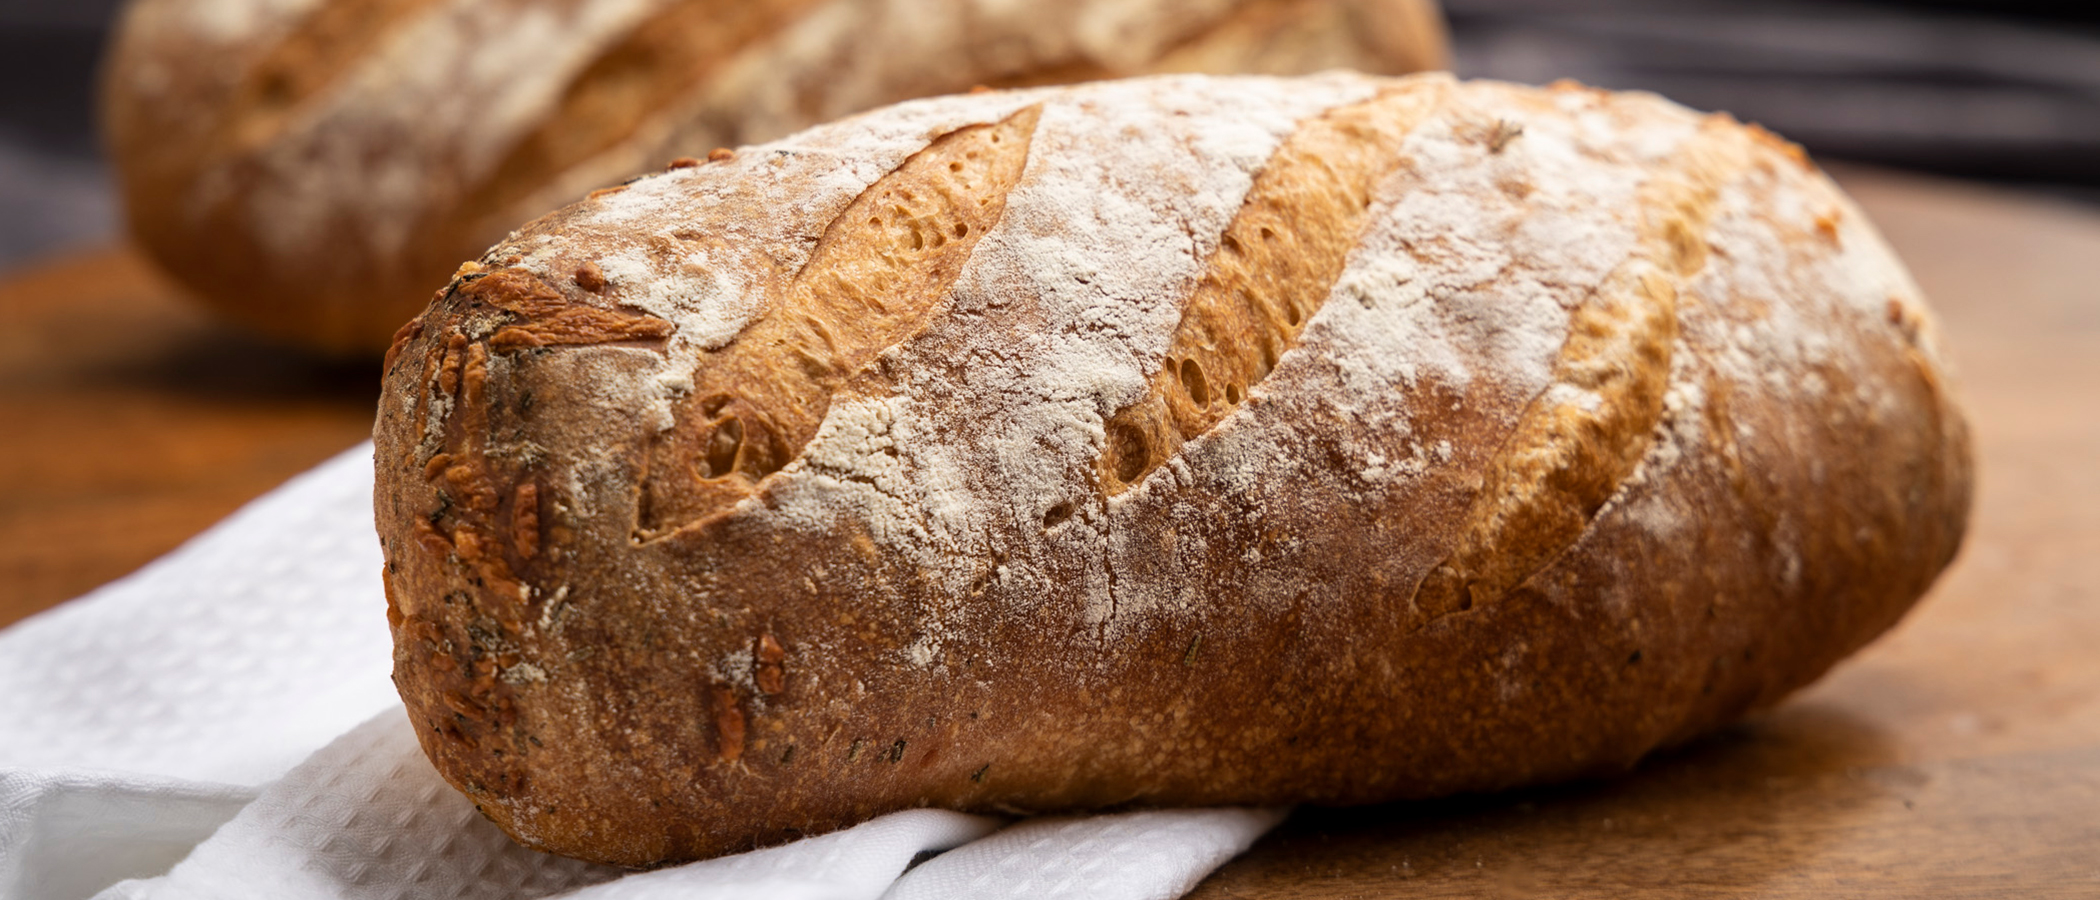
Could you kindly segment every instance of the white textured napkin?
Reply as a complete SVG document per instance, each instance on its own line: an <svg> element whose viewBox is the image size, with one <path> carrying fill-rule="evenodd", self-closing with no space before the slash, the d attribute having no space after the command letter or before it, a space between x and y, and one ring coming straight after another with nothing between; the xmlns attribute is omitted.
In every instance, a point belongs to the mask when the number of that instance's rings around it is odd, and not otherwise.
<svg viewBox="0 0 2100 900"><path fill-rule="evenodd" d="M535 853L509 841L438 777L418 748L388 677L391 658L371 515L371 447L364 444L285 484L153 565L81 598L0 632L0 900L236 898L323 900L398 898L633 900L720 898L1169 898L1178 896L1281 820L1280 812L1230 809L1161 811L1009 823L952 812L916 809L780 847L648 873L630 873Z"/></svg>

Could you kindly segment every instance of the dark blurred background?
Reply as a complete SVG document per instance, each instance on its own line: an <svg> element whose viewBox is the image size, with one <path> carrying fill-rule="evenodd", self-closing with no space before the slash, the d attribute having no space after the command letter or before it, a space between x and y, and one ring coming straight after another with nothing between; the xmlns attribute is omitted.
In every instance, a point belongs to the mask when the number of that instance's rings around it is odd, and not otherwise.
<svg viewBox="0 0 2100 900"><path fill-rule="evenodd" d="M52 251L113 237L119 221L95 134L93 100L96 71L110 21L121 0L0 0L0 270Z"/></svg>
<svg viewBox="0 0 2100 900"><path fill-rule="evenodd" d="M1604 87L1650 89L1701 109L1724 109L1798 140L1821 158L1877 163L1957 176L2011 182L2100 204L2100 10L2096 5L1966 0L1824 3L1735 0L1445 0L1459 73L1539 83L1566 76ZM0 0L0 267L115 236L119 221L97 145L92 101L97 64L118 0Z"/></svg>

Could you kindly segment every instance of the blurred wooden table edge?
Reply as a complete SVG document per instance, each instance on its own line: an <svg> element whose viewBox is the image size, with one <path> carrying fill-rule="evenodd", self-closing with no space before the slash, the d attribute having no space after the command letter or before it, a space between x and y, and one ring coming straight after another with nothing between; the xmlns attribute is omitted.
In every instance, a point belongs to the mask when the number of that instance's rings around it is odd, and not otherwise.
<svg viewBox="0 0 2100 900"><path fill-rule="evenodd" d="M0 625L7 624L125 574L166 552L252 498L369 435L377 394L377 361L329 362L267 344L219 325L181 299L140 257L123 248L108 248L51 260L0 282L0 420L7 436L0 439Z"/></svg>
<svg viewBox="0 0 2100 900"><path fill-rule="evenodd" d="M2100 297L2089 260L2100 260L2100 212L2059 202L1872 171L1838 173L1908 261L1940 311L1976 428L1983 473L1965 553L1922 607L1888 636L1782 707L1698 744L1659 756L1626 778L1488 797L1348 810L1306 810L1199 886L1194 897L2100 897L2100 652L2100 497ZM225 330L191 309L134 255L118 247L49 262L0 280L0 422L0 624L11 622L135 569L279 482L362 439L370 429L377 365L317 361Z"/></svg>

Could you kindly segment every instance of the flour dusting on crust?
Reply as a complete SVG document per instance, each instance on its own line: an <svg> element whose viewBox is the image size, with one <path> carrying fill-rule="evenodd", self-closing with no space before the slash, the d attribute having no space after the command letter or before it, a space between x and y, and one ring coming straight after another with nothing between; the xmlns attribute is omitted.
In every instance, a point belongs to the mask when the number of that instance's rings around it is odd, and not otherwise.
<svg viewBox="0 0 2100 900"><path fill-rule="evenodd" d="M1009 812L1127 805L1385 801L1593 774L1777 700L1892 623L1958 546L1969 477L1961 415L1942 395L1931 318L1870 227L1793 149L1754 129L1638 94L1334 74L1306 79L1167 77L916 101L641 179L536 221L465 269L394 354L378 430L379 503L403 692L439 768L511 833L628 862L691 858L918 805Z"/></svg>

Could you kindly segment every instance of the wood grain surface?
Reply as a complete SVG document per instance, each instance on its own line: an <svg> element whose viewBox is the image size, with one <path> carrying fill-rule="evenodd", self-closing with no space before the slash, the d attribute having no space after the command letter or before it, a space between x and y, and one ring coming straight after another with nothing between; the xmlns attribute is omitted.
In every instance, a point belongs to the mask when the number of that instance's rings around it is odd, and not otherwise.
<svg viewBox="0 0 2100 900"><path fill-rule="evenodd" d="M1942 316L1977 432L1982 477L1970 536L1961 558L1924 604L1893 632L1783 707L1650 761L1624 778L1495 796L1344 810L1301 810L1282 828L1199 886L1195 898L1548 897L2100 897L2100 212L2049 201L1874 172L1838 173L1905 257ZM0 281L0 602L0 626L135 569L255 496L368 434L377 384L374 360L323 361L275 348L207 321L125 250L109 250L46 263Z"/></svg>
<svg viewBox="0 0 2100 900"><path fill-rule="evenodd" d="M137 255L113 249L53 261L0 281L0 627L136 569L280 482L364 438L370 432L378 392L377 361L318 361L218 326L179 298Z"/></svg>

